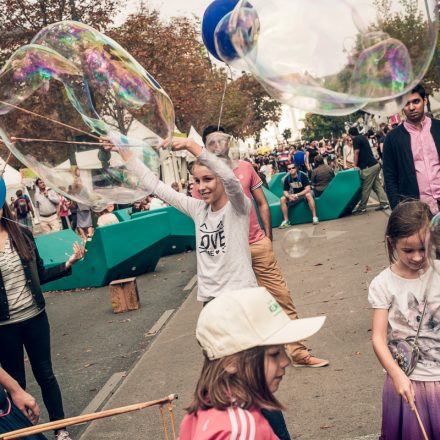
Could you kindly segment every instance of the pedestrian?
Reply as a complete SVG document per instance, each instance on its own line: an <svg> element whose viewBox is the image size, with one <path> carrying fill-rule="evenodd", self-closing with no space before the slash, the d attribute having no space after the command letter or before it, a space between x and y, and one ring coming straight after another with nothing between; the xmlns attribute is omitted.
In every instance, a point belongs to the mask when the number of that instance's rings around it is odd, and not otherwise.
<svg viewBox="0 0 440 440"><path fill-rule="evenodd" d="M114 204L109 204L105 209L100 215L97 221L97 226L99 227L119 223L119 221L115 214L113 213L114 209Z"/></svg>
<svg viewBox="0 0 440 440"><path fill-rule="evenodd" d="M45 301L41 289L41 284L64 277L71 274L71 266L84 256L84 248L75 243L73 247L73 254L65 263L46 268L40 256L31 232L11 221L11 212L5 203L0 213L0 364L19 384L25 390L26 384L24 352L25 348L35 378L41 389L43 399L51 421L64 419L64 413L60 389L52 368L50 344L50 332L48 319L45 309ZM65 429L60 429L55 432L56 440L69 440L70 436Z"/></svg>
<svg viewBox="0 0 440 440"><path fill-rule="evenodd" d="M126 161L126 167L132 173L138 176L141 182L141 188L149 194L153 193L159 198L192 218L195 224L196 238L198 290L197 299L205 304L225 291L245 287L256 287L257 283L252 269L250 252L247 240L249 231L249 212L251 203L244 193L239 181L228 165L211 153L203 149L191 139L175 137L171 144L174 151L186 150L198 158L191 167L195 186L202 196L202 201L176 191L161 181L138 159L133 154L130 149L118 151ZM104 141L104 147L108 149L113 147Z"/></svg>
<svg viewBox="0 0 440 440"><path fill-rule="evenodd" d="M380 440L411 440L423 438L414 409L417 408L429 439L440 440L440 333L438 329L440 320L440 310L438 306L440 302L440 262L435 260L431 262L429 258L430 249L426 247L428 228L432 215L427 204L415 200L401 202L393 211L388 221L385 239L390 266L381 272L370 284L368 299L373 308L372 342L375 353L387 374L383 390L382 419L382 433ZM415 343L417 347L418 359L412 351Z"/></svg>
<svg viewBox="0 0 440 440"><path fill-rule="evenodd" d="M356 210L353 212L356 214L360 214L365 213L368 201L372 190L376 193L380 205L376 210L383 210L389 208L388 200L380 180L380 175L381 167L377 160L375 159L369 142L366 136L360 134L356 127L350 127L348 134L351 136L353 142L354 158L354 167L360 170L361 185L361 199Z"/></svg>
<svg viewBox="0 0 440 440"><path fill-rule="evenodd" d="M343 168L346 169L350 169L354 168L354 155L353 140L350 136L346 136L344 141L343 152Z"/></svg>
<svg viewBox="0 0 440 440"><path fill-rule="evenodd" d="M440 199L440 120L429 118L425 113L425 106L427 102L427 96L423 86L417 85L408 96L403 111L407 120L389 132L384 140L383 160L385 188L392 209L402 200L406 198L419 199L425 202L430 206L431 212L435 214L439 212L438 204Z"/></svg>
<svg viewBox="0 0 440 440"><path fill-rule="evenodd" d="M63 230L72 228L71 227L70 220L70 218L71 213L69 207L69 202L64 196L60 195L59 200L60 198L59 209L59 214L61 221Z"/></svg>
<svg viewBox="0 0 440 440"><path fill-rule="evenodd" d="M94 232L92 218L91 210L89 206L83 203L77 203L77 226L78 232L83 242L91 241Z"/></svg>
<svg viewBox="0 0 440 440"><path fill-rule="evenodd" d="M60 222L58 218L59 197L56 192L46 186L45 182L41 178L37 178L35 182L36 187L35 196L35 206L39 217L41 229L43 233L48 233L55 232L60 230Z"/></svg>
<svg viewBox="0 0 440 440"><path fill-rule="evenodd" d="M38 422L40 411L39 407L35 399L21 388L17 381L12 378L5 370L0 367L0 434L4 434L12 431L30 427ZM20 437L24 440L47 440L42 434Z"/></svg>
<svg viewBox="0 0 440 440"><path fill-rule="evenodd" d="M273 248L270 210L262 188L263 183L250 162L238 160L234 161L229 160L228 137L223 126L213 125L207 127L203 130L202 139L208 151L216 153L221 158L232 168L235 175L239 180L245 194L251 203L249 218L249 235L248 240L250 248L252 261L252 268L255 274L258 285L266 288L274 297L291 319L298 319L298 314L286 282L278 264ZM294 367L322 367L329 364L328 360L315 357L301 341L287 345L288 352L292 359ZM223 148L218 148L223 134L226 136ZM193 197L200 198L198 191L193 191ZM264 228L260 227L259 217Z"/></svg>
<svg viewBox="0 0 440 440"><path fill-rule="evenodd" d="M314 196L317 197L321 196L335 175L333 169L328 165L324 163L324 159L321 155L317 155L314 160L315 164L315 167L312 172L311 178L311 182L313 189Z"/></svg>
<svg viewBox="0 0 440 440"><path fill-rule="evenodd" d="M250 288L237 291L228 291L210 303L202 311L197 322L196 336L204 354L204 364L194 394L193 400L182 422L180 430L180 440L213 440L220 439L267 440L290 439L286 425L276 430L270 426L271 413L279 414L283 407L274 395L278 389L290 360L283 345L309 337L318 331L324 323L325 317L291 320L267 290L263 288Z"/></svg>
<svg viewBox="0 0 440 440"><path fill-rule="evenodd" d="M297 166L291 163L288 167L288 173L283 182L283 195L280 199L280 206L283 216L283 220L279 227L281 229L289 227L288 208L294 206L304 200L306 201L312 214L312 219L314 226L320 222L316 212L316 207L312 191L310 182L306 174L298 170Z"/></svg>
<svg viewBox="0 0 440 440"><path fill-rule="evenodd" d="M34 211L32 205L28 196L24 194L21 189L16 191L17 198L14 203L14 208L15 216L18 222L25 227L32 231L32 221L31 214L34 218Z"/></svg>

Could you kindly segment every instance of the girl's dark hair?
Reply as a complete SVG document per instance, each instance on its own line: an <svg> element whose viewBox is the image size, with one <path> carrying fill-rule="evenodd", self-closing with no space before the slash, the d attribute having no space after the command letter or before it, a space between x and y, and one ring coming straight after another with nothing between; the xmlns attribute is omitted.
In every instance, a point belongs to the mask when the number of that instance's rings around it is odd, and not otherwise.
<svg viewBox="0 0 440 440"><path fill-rule="evenodd" d="M12 216L11 210L6 202L3 206L3 213L2 217L0 221L3 227L7 232L12 242L12 244L22 260L27 261L31 260L33 252L32 250L32 246L29 240L22 231L20 226L16 223Z"/></svg>
<svg viewBox="0 0 440 440"><path fill-rule="evenodd" d="M195 413L199 410L206 410L212 408L223 410L229 407L234 403L245 409L256 406L270 410L279 410L284 408L268 388L265 373L264 362L266 347L256 347L238 353L215 360L209 360L206 356L195 392L193 402L187 409L190 414Z"/></svg>
<svg viewBox="0 0 440 440"><path fill-rule="evenodd" d="M397 261L395 253L395 247L398 239L409 237L417 233L423 228L428 227L429 223L433 217L428 205L418 200L407 200L398 204L391 214L387 226L385 235L386 251L391 265Z"/></svg>

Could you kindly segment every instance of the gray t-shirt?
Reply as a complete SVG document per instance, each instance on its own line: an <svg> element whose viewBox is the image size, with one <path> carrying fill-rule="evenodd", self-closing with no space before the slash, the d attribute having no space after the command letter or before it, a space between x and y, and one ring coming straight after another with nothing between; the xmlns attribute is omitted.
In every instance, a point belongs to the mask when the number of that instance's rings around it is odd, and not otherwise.
<svg viewBox="0 0 440 440"><path fill-rule="evenodd" d="M427 294L428 301L419 336L420 359L414 371L410 376L410 380L423 381L440 381L440 277L439 273L440 261L435 261L436 269L431 275L432 267L418 279L405 279L394 273L389 267L382 272L370 283L368 299L374 309L388 309L388 341L402 339L415 336L423 310L425 289L432 275L432 279ZM396 344L389 344L390 351L392 352Z"/></svg>
<svg viewBox="0 0 440 440"><path fill-rule="evenodd" d="M127 169L137 175L142 182L143 189L150 194L153 193L161 199L189 216L194 220L196 233L198 289L198 301L208 301L216 297L224 291L257 286L257 282L252 267L252 262L248 240L249 230L249 216L251 203L244 193L240 183L229 166L225 162L209 152L205 151L197 158L204 164L217 174L222 181L229 200L221 210L212 213L211 207L202 200L198 200L175 191L169 186L160 181L140 160L134 158L127 162Z"/></svg>

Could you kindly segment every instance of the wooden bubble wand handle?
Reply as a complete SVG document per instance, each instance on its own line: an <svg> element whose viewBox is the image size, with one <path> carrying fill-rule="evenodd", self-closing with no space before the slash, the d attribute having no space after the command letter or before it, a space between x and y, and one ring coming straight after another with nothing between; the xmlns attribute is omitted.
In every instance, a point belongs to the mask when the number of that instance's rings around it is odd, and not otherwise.
<svg viewBox="0 0 440 440"><path fill-rule="evenodd" d="M426 432L425 428L421 419L418 411L416 407L414 405L414 411L418 422L423 435L424 440L429 440L429 439Z"/></svg>
<svg viewBox="0 0 440 440"><path fill-rule="evenodd" d="M38 434L47 431L61 429L66 427L83 423L103 418L105 418L130 412L141 410L148 407L165 404L177 399L178 398L177 394L172 394L164 398L147 402L135 404L103 411L95 413L87 414L65 419L47 423L13 431L8 433L0 434L0 440L12 440L27 436Z"/></svg>

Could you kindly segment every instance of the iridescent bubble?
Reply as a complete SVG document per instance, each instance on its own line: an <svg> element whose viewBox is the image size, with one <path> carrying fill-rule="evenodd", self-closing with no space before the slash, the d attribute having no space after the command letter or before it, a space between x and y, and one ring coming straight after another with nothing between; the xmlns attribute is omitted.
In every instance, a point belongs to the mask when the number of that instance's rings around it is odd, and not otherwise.
<svg viewBox="0 0 440 440"><path fill-rule="evenodd" d="M359 2L354 0L252 0L253 16L258 17L260 31L254 36L251 47L247 44L248 26L243 26L244 17L249 15L249 3L245 0L240 0L230 17L228 29L233 46L250 71L274 98L286 104L311 112L330 115L348 114L369 104L393 100L405 94L422 79L428 68L436 45L438 30L436 0L419 1L411 4L397 0L391 0L389 9L384 12L379 3L373 0Z"/></svg>
<svg viewBox="0 0 440 440"><path fill-rule="evenodd" d="M294 258L300 258L305 256L309 252L311 244L310 238L305 231L300 229L295 228L288 231L284 236L282 242L282 246L283 250L289 257Z"/></svg>
<svg viewBox="0 0 440 440"><path fill-rule="evenodd" d="M174 130L174 115L173 106L168 96L153 78L125 51L112 40L87 26L72 22L63 22L47 27L34 40L34 44L22 47L13 55L0 72L0 136L16 157L27 166L31 168L53 188L68 197L99 211L111 203L128 204L146 195L140 190L140 180L128 172L116 148L112 151L102 148L99 141L102 136L107 136L117 147L133 149L138 157L155 172L159 170L160 161L157 147L162 139L170 137ZM11 137L20 138L15 144L11 143Z"/></svg>

